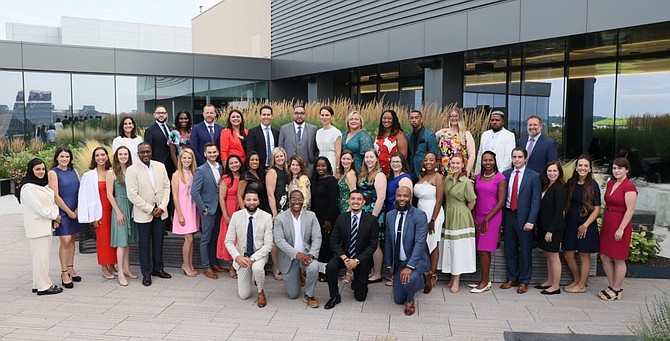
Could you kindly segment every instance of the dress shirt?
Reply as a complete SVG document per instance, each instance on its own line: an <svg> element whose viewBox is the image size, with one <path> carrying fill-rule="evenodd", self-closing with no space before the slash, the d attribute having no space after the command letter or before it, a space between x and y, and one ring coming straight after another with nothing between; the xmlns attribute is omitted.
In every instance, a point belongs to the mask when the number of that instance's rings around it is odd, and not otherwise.
<svg viewBox="0 0 670 341"><path fill-rule="evenodd" d="M151 163L151 161L148 166L142 162L139 163L143 166L143 167L149 178L151 186L155 189L156 187L156 181L153 167Z"/></svg>
<svg viewBox="0 0 670 341"><path fill-rule="evenodd" d="M211 142L215 142L216 138L216 129L214 123L210 124L207 124L205 121L206 130L207 128L207 133L210 134L212 139Z"/></svg>
<svg viewBox="0 0 670 341"><path fill-rule="evenodd" d="M297 124L294 120L294 130L297 138L298 131L298 127L301 127L301 141L303 136L304 138L305 129L305 125L304 121L302 124Z"/></svg>
<svg viewBox="0 0 670 341"><path fill-rule="evenodd" d="M358 223L358 227L360 232L361 220L362 210L356 214L352 212L351 213L351 217L350 226L353 227L353 221L354 216L356 216Z"/></svg>
<svg viewBox="0 0 670 341"><path fill-rule="evenodd" d="M265 145L266 147L269 142L270 146L270 150L273 150L275 146L274 144L274 140L271 126L266 126L262 124L261 125L262 131L265 142ZM266 132L267 130L270 139L268 142L266 139Z"/></svg>
<svg viewBox="0 0 670 341"><path fill-rule="evenodd" d="M403 224L401 232L401 240L400 245L399 260L402 261L406 261L407 259L402 241L402 236L404 236L405 232L405 227L408 219L407 218L407 214L408 210L401 213L403 213ZM399 221L401 216L400 211L397 211L396 218L394 224L395 228L394 229L394 246L395 244L395 239L397 235Z"/></svg>
<svg viewBox="0 0 670 341"><path fill-rule="evenodd" d="M517 169L513 167L511 174L508 184L507 196L506 201L506 208L510 208L511 197L513 184ZM521 168L517 170L519 170L518 179L517 198L519 197L518 196L526 166L525 165Z"/></svg>
<svg viewBox="0 0 670 341"><path fill-rule="evenodd" d="M208 162L215 180L217 184L218 185L221 176L219 170L219 166L218 162L214 162L214 164L213 164L210 162Z"/></svg>
<svg viewBox="0 0 670 341"><path fill-rule="evenodd" d="M246 217L246 221L248 225L249 218L252 217L253 233L254 237L256 234L256 230L258 214L258 207L257 209L253 214L249 214L248 210L245 209Z"/></svg>
<svg viewBox="0 0 670 341"><path fill-rule="evenodd" d="M534 149L537 145L537 143L541 135L541 133L538 133L535 137L528 135L528 140L526 144L525 149L530 152L528 152L528 156L530 157L531 153L529 150L529 146L532 138L534 141Z"/></svg>
<svg viewBox="0 0 670 341"><path fill-rule="evenodd" d="M505 130L501 129L500 131L496 132L492 131L491 129L492 134L490 134L488 140L484 142L484 151L491 151L495 152L496 150L496 138L501 135L501 133Z"/></svg>
<svg viewBox="0 0 670 341"><path fill-rule="evenodd" d="M301 228L301 222L300 220L302 216L301 212L297 219L295 218L292 213L291 216L293 221L294 233L294 248L295 248L297 252L301 252L305 253L306 250L303 241L302 233Z"/></svg>

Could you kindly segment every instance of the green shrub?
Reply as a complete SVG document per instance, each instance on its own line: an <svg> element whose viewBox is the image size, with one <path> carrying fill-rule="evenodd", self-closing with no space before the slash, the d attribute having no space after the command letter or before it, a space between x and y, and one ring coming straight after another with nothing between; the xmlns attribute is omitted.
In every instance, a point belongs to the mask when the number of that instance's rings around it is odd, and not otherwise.
<svg viewBox="0 0 670 341"><path fill-rule="evenodd" d="M640 232L633 232L630 245L629 261L636 263L643 263L647 262L651 258L655 258L659 251L660 251L660 247L657 242L655 238L649 239L646 238L646 234L645 230Z"/></svg>
<svg viewBox="0 0 670 341"><path fill-rule="evenodd" d="M655 296L653 302L646 302L646 314L641 312L640 321L640 325L636 330L636 334L644 340L670 340L670 303L668 295L664 294L662 297Z"/></svg>

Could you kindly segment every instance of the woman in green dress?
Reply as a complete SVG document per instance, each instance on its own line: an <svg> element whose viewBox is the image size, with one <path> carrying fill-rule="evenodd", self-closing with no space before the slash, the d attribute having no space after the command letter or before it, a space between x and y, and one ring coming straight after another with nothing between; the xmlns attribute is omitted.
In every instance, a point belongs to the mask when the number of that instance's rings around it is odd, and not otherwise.
<svg viewBox="0 0 670 341"><path fill-rule="evenodd" d="M356 189L356 170L354 156L353 152L349 150L344 150L341 154L339 164L339 171L340 177L338 181L339 197L338 203L339 211L342 213L349 211L349 205L348 201L350 192Z"/></svg>

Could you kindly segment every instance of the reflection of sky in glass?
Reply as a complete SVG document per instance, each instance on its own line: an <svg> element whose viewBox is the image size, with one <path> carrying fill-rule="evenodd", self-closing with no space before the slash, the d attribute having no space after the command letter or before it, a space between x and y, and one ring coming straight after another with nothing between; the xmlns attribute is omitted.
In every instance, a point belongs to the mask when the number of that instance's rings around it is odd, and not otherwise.
<svg viewBox="0 0 670 341"><path fill-rule="evenodd" d="M626 117L648 113L654 115L660 115L670 113L670 72L657 72L655 73L633 74L624 74L620 75L618 80L617 109L617 117Z"/></svg>

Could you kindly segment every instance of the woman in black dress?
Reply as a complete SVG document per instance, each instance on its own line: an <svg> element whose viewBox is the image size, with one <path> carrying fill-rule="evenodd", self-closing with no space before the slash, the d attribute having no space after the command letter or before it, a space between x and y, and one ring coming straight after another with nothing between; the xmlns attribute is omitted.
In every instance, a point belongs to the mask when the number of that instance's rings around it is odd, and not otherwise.
<svg viewBox="0 0 670 341"><path fill-rule="evenodd" d="M273 221L278 214L287 209L288 203L287 192L286 188L288 183L287 168L286 162L287 158L286 151L281 147L275 147L271 153L271 165L266 175L265 182L267 193ZM278 263L278 249L276 245L273 245L271 255L273 266L273 275L275 280L281 281L283 279L277 265Z"/></svg>
<svg viewBox="0 0 670 341"><path fill-rule="evenodd" d="M329 246L332 227L339 213L338 205L339 193L338 185L337 181L333 175L332 167L327 157L321 156L316 161L315 169L312 175L311 186L312 202L311 209L315 214L321 227L322 241L318 261L326 264L333 256ZM326 278L324 273L319 273L319 281L325 282Z"/></svg>
<svg viewBox="0 0 670 341"><path fill-rule="evenodd" d="M257 192L260 198L259 208L267 213L271 213L270 206L269 206L265 183L265 171L263 163L260 161L260 157L258 153L252 150L247 156L244 167L245 171L241 175L237 193L237 197L240 207L244 207L244 202L243 197L245 192L249 190Z"/></svg>
<svg viewBox="0 0 670 341"><path fill-rule="evenodd" d="M564 211L567 198L567 194L563 177L563 171L560 163L556 161L550 161L545 167L542 177L542 184L543 188L541 206L536 231L536 238L538 247L544 251L547 259L548 277L545 281L534 287L537 289L542 289L542 294L549 295L560 294L561 263L559 257L560 245L565 227Z"/></svg>

